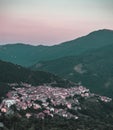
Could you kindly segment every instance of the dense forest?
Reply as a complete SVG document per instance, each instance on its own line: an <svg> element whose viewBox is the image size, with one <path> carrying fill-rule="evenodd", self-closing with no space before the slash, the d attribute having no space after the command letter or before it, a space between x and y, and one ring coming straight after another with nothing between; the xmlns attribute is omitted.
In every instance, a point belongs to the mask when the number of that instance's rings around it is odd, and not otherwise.
<svg viewBox="0 0 113 130"><path fill-rule="evenodd" d="M2 61L0 61L0 83L17 83L24 82L34 85L49 84L50 84L54 86L65 87L72 86L75 84L67 80L61 78L55 75L48 72L38 71L32 71L23 67L19 66L20 65L15 65L11 63Z"/></svg>

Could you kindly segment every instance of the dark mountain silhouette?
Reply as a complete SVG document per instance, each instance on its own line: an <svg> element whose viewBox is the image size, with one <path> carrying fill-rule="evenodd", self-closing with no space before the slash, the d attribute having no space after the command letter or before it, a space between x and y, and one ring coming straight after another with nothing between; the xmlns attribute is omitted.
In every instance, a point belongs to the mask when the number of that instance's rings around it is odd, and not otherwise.
<svg viewBox="0 0 113 130"><path fill-rule="evenodd" d="M37 86L37 85L50 84L51 86L66 87L75 85L75 84L66 80L62 79L59 77L50 73L41 71L32 71L28 69L22 67L18 65L15 65L11 63L5 62L0 60L0 88L1 92L0 90L0 95L5 94L7 90L12 89L8 87L8 84L11 83L16 83L20 84L22 82L31 84Z"/></svg>
<svg viewBox="0 0 113 130"><path fill-rule="evenodd" d="M18 44L4 45L0 46L0 59L24 66L30 66L40 61L42 61L51 60L68 56L72 56L79 55L87 51L94 50L92 49L97 49L107 45L113 44L113 32L112 30L102 29L104 30L95 31L85 36L78 38L74 40L63 43L58 45L50 46L41 46L43 45L35 46L28 45L22 44Z"/></svg>

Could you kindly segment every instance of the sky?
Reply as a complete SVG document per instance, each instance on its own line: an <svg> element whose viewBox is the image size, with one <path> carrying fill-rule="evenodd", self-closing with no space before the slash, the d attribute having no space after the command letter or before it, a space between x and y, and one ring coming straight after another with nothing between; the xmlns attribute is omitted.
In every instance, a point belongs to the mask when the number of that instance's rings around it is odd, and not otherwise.
<svg viewBox="0 0 113 130"><path fill-rule="evenodd" d="M68 41L87 34L93 31L101 29L109 29L113 30L113 0L0 0L0 44L17 43L24 43L36 45L42 44L45 45L52 45L61 43L65 41Z"/></svg>

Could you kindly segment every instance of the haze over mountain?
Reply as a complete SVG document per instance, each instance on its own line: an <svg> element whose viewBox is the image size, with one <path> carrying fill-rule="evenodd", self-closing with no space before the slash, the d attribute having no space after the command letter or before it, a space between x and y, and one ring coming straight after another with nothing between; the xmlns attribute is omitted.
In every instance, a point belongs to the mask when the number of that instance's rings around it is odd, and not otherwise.
<svg viewBox="0 0 113 130"><path fill-rule="evenodd" d="M0 59L24 66L30 66L40 61L45 61L59 58L67 56L70 56L79 55L87 51L92 51L92 50L100 48L104 46L109 45L113 43L113 31L111 30L104 29L102 30L95 31L85 36L78 38L74 40L63 43L58 45L50 46L41 46L43 45L38 46L34 46L21 44L3 45L0 46Z"/></svg>
<svg viewBox="0 0 113 130"><path fill-rule="evenodd" d="M79 0L56 0L58 1L48 0L47 2L44 0L12 0L1 0L0 3L0 44L11 43L17 43L15 42L24 43L29 43L33 45L37 45L41 44L48 45L52 45L57 44L70 39L76 38L83 35L87 34L87 33L100 28L104 28L113 29L113 1L111 0Z"/></svg>

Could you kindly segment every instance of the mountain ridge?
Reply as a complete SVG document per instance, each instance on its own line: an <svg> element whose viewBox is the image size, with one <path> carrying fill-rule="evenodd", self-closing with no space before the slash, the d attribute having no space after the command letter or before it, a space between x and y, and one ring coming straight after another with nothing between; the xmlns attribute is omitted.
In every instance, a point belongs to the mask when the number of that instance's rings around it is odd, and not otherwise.
<svg viewBox="0 0 113 130"><path fill-rule="evenodd" d="M74 40L65 42L58 45L50 46L42 46L44 45L35 46L19 44L19 47L17 44L15 45L1 45L0 48L0 59L7 61L24 66L28 67L38 62L39 61L51 60L67 56L79 55L89 50L97 49L110 44L113 44L113 31L104 29L104 30L95 31L85 36L75 39ZM99 36L98 34L99 32ZM18 47L16 47L17 45Z"/></svg>

